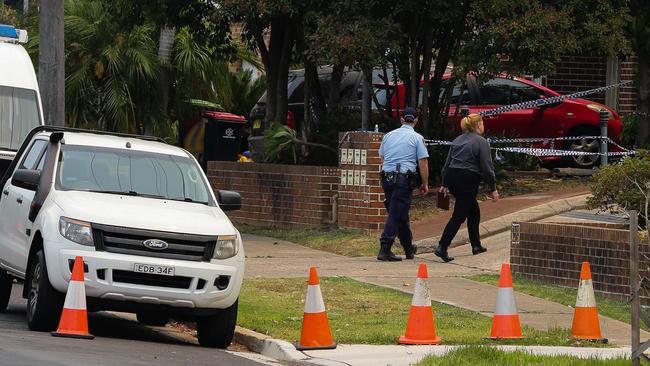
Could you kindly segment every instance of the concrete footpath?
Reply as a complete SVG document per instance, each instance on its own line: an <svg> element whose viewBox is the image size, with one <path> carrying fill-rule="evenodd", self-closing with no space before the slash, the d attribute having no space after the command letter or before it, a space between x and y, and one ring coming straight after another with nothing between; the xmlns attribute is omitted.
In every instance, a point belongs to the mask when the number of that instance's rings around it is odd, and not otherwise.
<svg viewBox="0 0 650 366"><path fill-rule="evenodd" d="M415 260L395 263L379 262L373 257L346 257L307 248L296 244L263 237L245 235L244 239L247 255L246 278L307 277L309 266L318 266L320 276L346 276L365 282L412 294L417 270L420 263L426 263L429 271L429 285L432 300L492 316L496 299L497 287L469 280L465 276L484 273L497 274L502 262L509 262L510 244L510 226L513 221L582 221L578 219L556 216L563 212L584 207L586 194L552 201L533 206L523 204L523 210L487 220L482 224L483 244L488 248L488 252L472 257L469 245L462 245L450 249L450 255L457 259L450 263L444 263L431 253L419 254ZM283 349L281 340L261 342L269 345L262 354L280 359L303 360L328 358L332 363L318 363L325 365L407 365L432 352L448 352L451 347L409 346L366 346L342 345L332 351L297 352L289 343L288 349L281 352L293 350L284 358L267 349ZM532 296L516 293L516 301L522 324L541 330L553 328L571 328L573 308ZM604 336L617 346L626 346L630 344L630 326L625 323L601 316L601 328ZM564 351L575 355L586 354L593 356L602 354L608 357L625 357L629 352L628 348L590 351L586 348L568 348ZM641 331L641 339L650 339L650 333ZM419 243L435 242L435 238L424 238ZM532 352L545 352L543 348L527 348ZM371 355L376 362L366 362ZM562 347L550 347L559 352Z"/></svg>

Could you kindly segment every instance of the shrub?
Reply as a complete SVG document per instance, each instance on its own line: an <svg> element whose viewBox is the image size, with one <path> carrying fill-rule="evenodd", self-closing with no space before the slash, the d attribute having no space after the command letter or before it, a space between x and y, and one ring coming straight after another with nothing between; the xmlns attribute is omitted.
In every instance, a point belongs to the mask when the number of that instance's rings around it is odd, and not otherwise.
<svg viewBox="0 0 650 366"><path fill-rule="evenodd" d="M650 152L646 150L638 150L636 156L628 156L617 164L603 167L596 171L592 178L590 186L593 195L586 200L590 209L598 209L612 213L619 213L629 210L638 210L642 227L647 220L650 202Z"/></svg>

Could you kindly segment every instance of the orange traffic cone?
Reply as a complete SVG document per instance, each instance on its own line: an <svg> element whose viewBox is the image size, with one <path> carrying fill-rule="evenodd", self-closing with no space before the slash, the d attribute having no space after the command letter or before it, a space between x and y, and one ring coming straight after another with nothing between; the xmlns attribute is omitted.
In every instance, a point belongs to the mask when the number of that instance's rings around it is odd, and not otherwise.
<svg viewBox="0 0 650 366"><path fill-rule="evenodd" d="M80 256L76 256L74 264L71 279L69 283L62 314L60 320L59 326L57 331L51 333L51 336L89 339L94 339L93 335L89 334L88 327L85 290L84 283L83 258Z"/></svg>
<svg viewBox="0 0 650 366"><path fill-rule="evenodd" d="M512 279L510 267L509 263L503 263L502 266L499 279L495 313L494 313L491 332L491 339L508 338L522 338L522 332L520 324L520 319L516 309Z"/></svg>
<svg viewBox="0 0 650 366"><path fill-rule="evenodd" d="M581 267L580 280L575 309L572 327L572 335L574 338L587 340L602 341L604 340L601 334L597 307L594 294L592 278L589 262L583 262Z"/></svg>
<svg viewBox="0 0 650 366"><path fill-rule="evenodd" d="M330 329L327 315L321 292L316 268L311 266L310 272L302 326L302 332L300 340L295 346L297 350L335 349L337 345L332 337Z"/></svg>
<svg viewBox="0 0 650 366"><path fill-rule="evenodd" d="M406 330L405 335L399 338L399 344L432 344L436 345L441 343L441 338L437 337L435 327L433 310L431 304L431 300L427 283L428 273L426 264L420 264L415 285L413 298Z"/></svg>

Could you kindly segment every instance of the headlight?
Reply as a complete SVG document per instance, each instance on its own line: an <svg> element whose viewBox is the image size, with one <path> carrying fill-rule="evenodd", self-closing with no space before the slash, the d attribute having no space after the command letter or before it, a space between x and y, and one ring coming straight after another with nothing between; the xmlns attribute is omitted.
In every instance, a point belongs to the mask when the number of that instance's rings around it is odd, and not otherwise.
<svg viewBox="0 0 650 366"><path fill-rule="evenodd" d="M213 258L218 259L225 259L230 258L236 255L238 251L238 241L236 235L230 235L226 236L219 236L217 240L214 252Z"/></svg>
<svg viewBox="0 0 650 366"><path fill-rule="evenodd" d="M601 108L602 109L604 109L607 111L608 115L608 119L614 119L614 117L612 113L609 109L605 108L605 106L597 104L588 104L587 107L588 108L598 113L600 113Z"/></svg>
<svg viewBox="0 0 650 366"><path fill-rule="evenodd" d="M91 227L90 223L82 221L72 219L64 217L60 217L59 227L61 235L69 240L82 245L90 246L94 246Z"/></svg>

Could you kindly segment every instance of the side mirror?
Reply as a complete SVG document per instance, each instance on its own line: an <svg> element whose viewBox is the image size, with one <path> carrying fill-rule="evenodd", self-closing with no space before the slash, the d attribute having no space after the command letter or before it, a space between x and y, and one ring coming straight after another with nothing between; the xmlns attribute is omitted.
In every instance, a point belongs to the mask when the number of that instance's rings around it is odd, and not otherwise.
<svg viewBox="0 0 650 366"><path fill-rule="evenodd" d="M17 187L20 187L29 190L36 191L40 180L41 172L37 170L21 169L17 169L14 173L12 177L11 184Z"/></svg>
<svg viewBox="0 0 650 366"><path fill-rule="evenodd" d="M223 211L227 211L238 210L241 208L241 196L238 192L222 190L218 190L218 202L220 207Z"/></svg>

